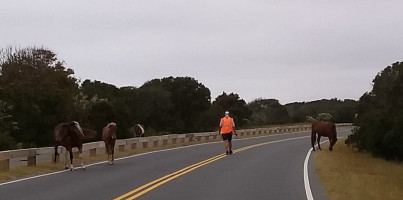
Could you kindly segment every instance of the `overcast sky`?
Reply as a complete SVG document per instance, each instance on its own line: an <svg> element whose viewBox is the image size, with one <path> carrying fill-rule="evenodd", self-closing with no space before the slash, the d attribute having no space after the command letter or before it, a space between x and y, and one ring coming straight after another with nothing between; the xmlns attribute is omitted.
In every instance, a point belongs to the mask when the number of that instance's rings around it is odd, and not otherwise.
<svg viewBox="0 0 403 200"><path fill-rule="evenodd" d="M65 61L68 68L74 69L76 77L82 81L86 79L97 80L118 86L132 86L139 87L147 81L157 78L184 76L191 76L211 90L213 100L223 92L236 93L247 102L260 98L277 98L282 104L333 98L358 100L362 94L372 89L372 81L378 72L395 62L403 60L403 0L219 0L36 0L1 0L0 11L0 48L38 46L48 48L57 54L58 58Z"/></svg>

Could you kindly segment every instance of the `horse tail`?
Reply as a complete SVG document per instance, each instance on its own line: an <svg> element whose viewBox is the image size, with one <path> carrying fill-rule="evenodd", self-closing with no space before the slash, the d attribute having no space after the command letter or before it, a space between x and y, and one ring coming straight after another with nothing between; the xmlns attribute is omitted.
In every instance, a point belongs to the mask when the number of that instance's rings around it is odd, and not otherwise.
<svg viewBox="0 0 403 200"><path fill-rule="evenodd" d="M313 128L312 130L311 133L311 142L313 151L315 151L314 144L315 146L316 138L316 132Z"/></svg>

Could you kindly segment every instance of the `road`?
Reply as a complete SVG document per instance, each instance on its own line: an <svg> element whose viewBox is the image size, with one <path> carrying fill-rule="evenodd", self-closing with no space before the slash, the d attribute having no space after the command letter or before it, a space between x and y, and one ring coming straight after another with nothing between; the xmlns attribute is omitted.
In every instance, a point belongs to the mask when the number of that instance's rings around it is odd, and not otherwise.
<svg viewBox="0 0 403 200"><path fill-rule="evenodd" d="M189 199L196 200L200 199L219 200L269 199L279 199L286 200L307 199L304 183L304 161L310 148L310 132L300 132L299 133L283 134L253 138L237 139L233 141L234 149L234 155L224 156L224 142L217 142L190 146L141 154L127 158L116 160L114 165L107 165L105 162L88 166L85 171L78 169L74 171L63 171L49 175L31 178L16 182L0 184L0 193L1 199L13 200L28 199L33 200L56 199L60 200L83 199L94 199L98 200L109 199ZM326 200L327 198L320 184L313 167L313 159L310 155L308 169L310 186L314 199ZM350 133L348 129L338 129L338 136L343 137ZM333 150L337 151L337 146L342 144L336 144Z"/></svg>

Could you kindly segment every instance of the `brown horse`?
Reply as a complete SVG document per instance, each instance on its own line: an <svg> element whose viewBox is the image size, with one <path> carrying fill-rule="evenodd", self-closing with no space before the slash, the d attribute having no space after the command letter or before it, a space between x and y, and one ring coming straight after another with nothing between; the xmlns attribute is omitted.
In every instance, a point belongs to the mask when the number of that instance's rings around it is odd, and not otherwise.
<svg viewBox="0 0 403 200"><path fill-rule="evenodd" d="M135 124L134 129L135 137L144 137L145 131L145 129L143 125L141 124Z"/></svg>
<svg viewBox="0 0 403 200"><path fill-rule="evenodd" d="M337 141L337 134L335 124L331 122L319 121L315 121L314 123L313 121L312 127L311 140L313 151L315 151L315 147L314 146L316 138L316 133L318 136L317 141L318 145L318 149L321 150L320 144L320 140L321 136L325 136L328 137L330 142L329 149L331 152L333 149L333 147Z"/></svg>
<svg viewBox="0 0 403 200"><path fill-rule="evenodd" d="M111 122L104 127L102 131L102 139L105 143L106 150L108 155L108 164L113 164L114 160L114 149L116 140L117 124L113 122Z"/></svg>
<svg viewBox="0 0 403 200"><path fill-rule="evenodd" d="M57 162L57 156L59 155L58 150L58 146L62 146L66 148L65 159L65 168L67 169L74 170L73 161L73 155L72 148L77 147L79 151L79 157L81 161L80 165L84 171L85 168L82 157L82 148L84 140L92 138L96 135L96 131L88 129L82 128L77 121L73 121L69 123L61 123L56 126L53 133L55 146L54 147L55 151L54 162ZM70 155L70 167L67 163L67 151Z"/></svg>

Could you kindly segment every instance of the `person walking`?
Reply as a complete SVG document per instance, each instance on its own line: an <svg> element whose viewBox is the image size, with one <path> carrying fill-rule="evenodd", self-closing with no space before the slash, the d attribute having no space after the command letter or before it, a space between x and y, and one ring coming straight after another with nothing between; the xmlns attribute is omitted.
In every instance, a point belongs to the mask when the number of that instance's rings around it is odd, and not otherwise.
<svg viewBox="0 0 403 200"><path fill-rule="evenodd" d="M235 128L235 124L233 120L234 119L229 116L229 111L225 111L225 116L220 120L220 124L219 135L220 133L224 142L225 140L225 143L226 155L234 153L232 151L232 135L235 134L236 134Z"/></svg>

